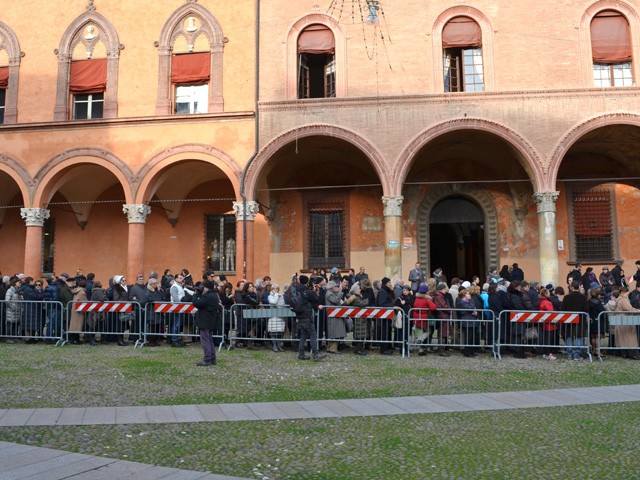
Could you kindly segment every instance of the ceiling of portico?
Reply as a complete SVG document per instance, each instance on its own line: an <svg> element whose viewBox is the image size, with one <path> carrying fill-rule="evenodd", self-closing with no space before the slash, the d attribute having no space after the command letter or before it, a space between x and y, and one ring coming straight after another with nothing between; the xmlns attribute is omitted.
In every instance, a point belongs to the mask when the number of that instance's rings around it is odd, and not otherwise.
<svg viewBox="0 0 640 480"><path fill-rule="evenodd" d="M380 180L374 168L365 155L356 147L343 140L334 138L318 136L308 136L300 139L285 146L273 155L260 174L259 191L287 188L297 188L331 186L380 185Z"/></svg>
<svg viewBox="0 0 640 480"><path fill-rule="evenodd" d="M609 179L623 182L625 178L629 179L629 183L634 183L634 177L640 177L640 128L629 125L612 125L588 132L569 149L560 166L558 174L558 181L577 179L596 179L605 180Z"/></svg>
<svg viewBox="0 0 640 480"><path fill-rule="evenodd" d="M459 130L441 135L426 144L416 155L412 166L406 178L405 183L457 182L508 181L530 180L522 165L519 152L505 141L490 133L477 130Z"/></svg>

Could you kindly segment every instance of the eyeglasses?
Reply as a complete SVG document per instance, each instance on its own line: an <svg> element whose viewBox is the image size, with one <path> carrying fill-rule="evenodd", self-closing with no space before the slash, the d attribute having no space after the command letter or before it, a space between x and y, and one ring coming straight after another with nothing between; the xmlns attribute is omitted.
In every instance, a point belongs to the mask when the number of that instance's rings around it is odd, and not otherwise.
<svg viewBox="0 0 640 480"><path fill-rule="evenodd" d="M42 283L36 283L35 286L42 286Z"/></svg>

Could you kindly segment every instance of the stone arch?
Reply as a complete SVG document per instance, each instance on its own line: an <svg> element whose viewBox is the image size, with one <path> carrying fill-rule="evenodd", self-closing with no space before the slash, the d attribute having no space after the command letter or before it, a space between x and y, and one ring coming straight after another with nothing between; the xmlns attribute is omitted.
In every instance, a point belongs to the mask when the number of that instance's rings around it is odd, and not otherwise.
<svg viewBox="0 0 640 480"><path fill-rule="evenodd" d="M6 49L9 59L9 65L8 63L9 73L8 86L5 98L5 103L4 124L15 124L17 121L17 116L18 112L17 107L19 75L19 70L21 59L25 54L21 51L17 37L10 27L4 23L0 21L0 48Z"/></svg>
<svg viewBox="0 0 640 480"><path fill-rule="evenodd" d="M28 207L30 205L32 192L34 185L34 181L25 169L16 161L10 157L0 153L0 172L4 172L15 181L22 195L24 207Z"/></svg>
<svg viewBox="0 0 640 480"><path fill-rule="evenodd" d="M84 28L90 24L97 26L99 32L98 35L107 48L107 75L106 88L104 96L104 103L103 118L117 118L117 110L118 70L120 50L125 47L120 44L117 32L110 22L103 16L94 10L89 9L83 14L76 18L66 29L61 39L59 47L55 52L58 58L58 69L56 103L54 113L54 120L59 121L69 120L70 115L69 88L69 77L73 46L78 42Z"/></svg>
<svg viewBox="0 0 640 480"><path fill-rule="evenodd" d="M444 27L448 21L455 17L464 16L471 18L480 26L482 34L482 42L484 85L486 91L497 90L495 70L494 51L494 31L488 18L480 11L474 7L463 5L458 5L447 9L439 15L435 21L431 31L432 45L432 56L434 68L434 92L444 92L444 82L443 69L438 67L443 65L442 32Z"/></svg>
<svg viewBox="0 0 640 480"><path fill-rule="evenodd" d="M51 196L55 191L56 184L63 178L65 173L69 168L82 163L94 164L105 168L117 178L122 187L125 197L124 203L133 203L132 186L134 182L134 176L128 165L110 152L93 148L77 148L68 150L57 155L47 162L43 168L36 174L35 179L36 184L33 201L33 205L43 208L49 201Z"/></svg>
<svg viewBox="0 0 640 480"><path fill-rule="evenodd" d="M587 8L583 14L579 22L579 36L581 67L581 78L585 87L593 87L594 83L593 76L593 64L591 42L591 32L590 27L593 17L600 12L604 10L614 10L620 12L627 20L629 24L632 47L632 51L636 51L640 43L640 18L634 7L621 0L598 0ZM632 63L633 77L637 80L640 76L640 62L634 60Z"/></svg>
<svg viewBox="0 0 640 480"><path fill-rule="evenodd" d="M484 215L485 255L486 265L499 265L500 256L499 251L499 223L497 210L491 197L485 192L471 185L448 184L435 186L429 190L421 202L418 214L418 259L429 259L430 217L433 208L443 199L453 196L469 199L479 206ZM431 271L431 264L427 271Z"/></svg>
<svg viewBox="0 0 640 480"><path fill-rule="evenodd" d="M540 155L529 141L513 129L489 120L478 118L469 118L465 117L446 121L435 125L420 133L412 139L399 155L393 170L391 190L393 195L400 195L405 180L417 154L425 145L438 136L451 131L468 129L484 131L495 135L509 144L522 156L522 166L531 179L536 192L545 184L545 178L544 165Z"/></svg>
<svg viewBox="0 0 640 480"><path fill-rule="evenodd" d="M381 182L383 195L390 195L389 174L385 158L378 148L362 136L351 130L333 125L321 124L314 124L299 127L283 133L272 140L259 151L254 160L248 167L244 181L247 198L255 199L255 191L261 171L271 158L280 149L286 145L298 139L313 136L323 136L341 139L357 147L368 158L375 170Z"/></svg>
<svg viewBox="0 0 640 480"><path fill-rule="evenodd" d="M136 176L136 182L135 203L146 203L151 199L154 179L160 171L169 166L185 160L200 160L208 163L218 168L227 176L233 187L236 198L240 198L240 180L242 172L236 161L228 155L215 147L203 144L184 144L167 149L150 159L138 172Z"/></svg>
<svg viewBox="0 0 640 480"><path fill-rule="evenodd" d="M558 172L565 156L569 149L586 134L601 127L616 125L628 125L640 127L640 115L628 113L611 113L590 118L575 125L564 134L556 144L553 149L550 157L549 172L547 178L546 190L537 190L540 191L554 191L556 186Z"/></svg>
<svg viewBox="0 0 640 480"><path fill-rule="evenodd" d="M335 44L336 78L336 97L347 97L347 52L346 37L338 21L330 15L317 13L313 13L305 16L297 20L289 29L285 40L286 50L286 99L297 99L297 70L298 66L297 41L300 34L305 28L313 24L320 24L324 25L331 30L334 36Z"/></svg>
<svg viewBox="0 0 640 480"><path fill-rule="evenodd" d="M208 113L224 112L223 87L223 54L224 44L227 40L223 35L222 27L216 19L207 8L194 2L190 1L175 11L167 20L162 29L157 43L159 59L158 82L158 95L156 105L156 115L171 115L171 99L172 95L170 79L171 69L171 57L173 50L173 43L177 36L183 34L181 26L189 16L196 17L200 22L197 35L203 34L207 37L210 47L211 59L209 89Z"/></svg>

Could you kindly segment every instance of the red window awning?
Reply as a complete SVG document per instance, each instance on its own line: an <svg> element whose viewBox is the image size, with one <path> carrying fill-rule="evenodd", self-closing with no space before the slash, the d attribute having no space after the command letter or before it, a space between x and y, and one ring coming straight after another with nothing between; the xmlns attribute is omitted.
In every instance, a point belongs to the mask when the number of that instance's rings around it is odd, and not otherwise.
<svg viewBox="0 0 640 480"><path fill-rule="evenodd" d="M172 84L203 84L208 83L210 79L211 57L210 51L202 53L192 53L172 56L171 77Z"/></svg>
<svg viewBox="0 0 640 480"><path fill-rule="evenodd" d="M8 87L9 71L9 67L0 67L0 89L7 89Z"/></svg>
<svg viewBox="0 0 640 480"><path fill-rule="evenodd" d="M482 47L482 35L480 27L477 22L469 17L463 16L459 16L451 19L445 26L442 33L442 49L455 48Z"/></svg>
<svg viewBox="0 0 640 480"><path fill-rule="evenodd" d="M106 91L107 67L107 59L96 59L94 60L84 60L71 62L69 86L69 91L74 94L86 94L102 92Z"/></svg>
<svg viewBox="0 0 640 480"><path fill-rule="evenodd" d="M631 43L628 20L617 11L607 10L597 14L593 19L590 27L593 62L598 63L610 64L630 61L632 57L631 50Z"/></svg>
<svg viewBox="0 0 640 480"><path fill-rule="evenodd" d="M315 24L309 26L304 29L298 38L298 53L323 54L335 54L335 39L332 31L324 25Z"/></svg>

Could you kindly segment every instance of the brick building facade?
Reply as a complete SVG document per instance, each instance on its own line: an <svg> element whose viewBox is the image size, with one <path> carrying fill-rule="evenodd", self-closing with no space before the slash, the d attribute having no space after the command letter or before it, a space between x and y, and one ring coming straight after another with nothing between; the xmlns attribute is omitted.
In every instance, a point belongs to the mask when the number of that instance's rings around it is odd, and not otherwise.
<svg viewBox="0 0 640 480"><path fill-rule="evenodd" d="M405 275L419 259L430 271L440 265L448 276L484 275L488 267L519 262L528 278L561 284L574 261L598 267L622 260L629 271L636 259L640 107L636 53L640 47L640 3L615 1L548 3L478 1L462 4L439 2L296 1L240 2L177 0L122 2L73 0L62 10L51 10L42 0L27 0L0 13L0 86L3 120L0 130L0 269L35 274L79 268L94 271L104 280L116 273L187 267L195 272L209 266L234 278L269 274L282 283L298 268L366 266L373 277Z"/></svg>

